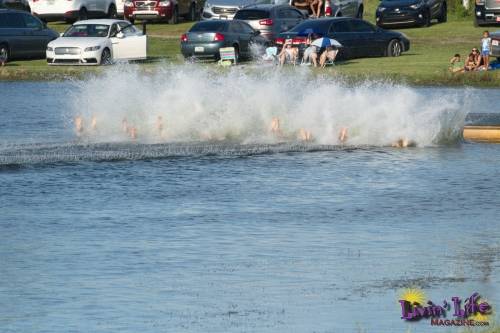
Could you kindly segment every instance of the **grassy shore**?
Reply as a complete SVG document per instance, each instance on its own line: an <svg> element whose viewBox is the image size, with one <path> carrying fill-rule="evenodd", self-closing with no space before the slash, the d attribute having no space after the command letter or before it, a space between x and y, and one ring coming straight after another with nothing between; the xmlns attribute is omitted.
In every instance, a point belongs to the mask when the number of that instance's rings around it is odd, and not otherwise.
<svg viewBox="0 0 500 333"><path fill-rule="evenodd" d="M464 85L494 87L500 86L500 71L453 74L448 72L448 60L453 54L460 53L464 58L473 46L479 46L479 41L484 28L477 28L472 25L472 18L459 18L450 14L449 22L442 24L434 24L428 28L398 29L407 35L411 42L411 50L399 58L379 58L355 59L339 63L334 67L327 69L334 75L341 75L351 80L378 79L387 79L414 85L436 85L459 86ZM140 65L148 68L153 68L166 62L171 63L182 63L179 46L179 36L191 26L191 22L184 22L178 25L156 24L150 24L147 28L149 38L148 53L150 59ZM68 77L80 77L89 73L101 73L104 68L88 67L64 66L54 67L48 66L44 60L33 60L31 61L14 61L0 69L0 80L23 80L60 79ZM374 0L367 0L366 3L365 18L373 22L375 9L378 2ZM54 23L49 26L58 31L64 31L68 25L61 23ZM316 72L321 73L325 70L311 69Z"/></svg>

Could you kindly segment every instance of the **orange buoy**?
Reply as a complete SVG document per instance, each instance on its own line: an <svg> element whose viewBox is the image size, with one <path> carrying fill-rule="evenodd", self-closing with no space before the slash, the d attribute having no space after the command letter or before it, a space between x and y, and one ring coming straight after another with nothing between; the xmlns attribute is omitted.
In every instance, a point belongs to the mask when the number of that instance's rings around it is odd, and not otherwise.
<svg viewBox="0 0 500 333"><path fill-rule="evenodd" d="M500 126L465 126L463 132L463 136L465 140L472 141L481 142L500 143Z"/></svg>

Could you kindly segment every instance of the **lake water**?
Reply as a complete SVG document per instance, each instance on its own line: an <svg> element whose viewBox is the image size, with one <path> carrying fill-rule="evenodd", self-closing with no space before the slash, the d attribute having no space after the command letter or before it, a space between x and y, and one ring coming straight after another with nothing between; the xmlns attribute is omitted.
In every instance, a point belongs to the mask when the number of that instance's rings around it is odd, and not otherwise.
<svg viewBox="0 0 500 333"><path fill-rule="evenodd" d="M220 73L182 67L144 76L132 70L110 69L107 75L75 82L0 82L0 332L287 332L454 332L460 329L431 327L428 318L414 323L401 320L400 295L407 288L417 288L437 304L456 295L464 299L476 291L496 309L500 306L500 145L463 143L459 133L468 112L499 112L500 90L429 88L413 88L378 82L350 87L331 77L313 78L305 74L278 73L267 77L236 70ZM311 131L316 141L307 144L293 138L300 126ZM417 147L402 149L389 147L401 136L416 142ZM125 117L128 125L137 127L138 138L134 141L121 131ZM271 135L268 126L274 116L280 118L282 134ZM79 137L74 133L73 117L81 116L85 128ZM338 130L347 126L349 138L344 145L338 142ZM158 134L157 115L161 115L164 132ZM97 120L96 130L90 128L91 117ZM500 319L496 310L489 320Z"/></svg>

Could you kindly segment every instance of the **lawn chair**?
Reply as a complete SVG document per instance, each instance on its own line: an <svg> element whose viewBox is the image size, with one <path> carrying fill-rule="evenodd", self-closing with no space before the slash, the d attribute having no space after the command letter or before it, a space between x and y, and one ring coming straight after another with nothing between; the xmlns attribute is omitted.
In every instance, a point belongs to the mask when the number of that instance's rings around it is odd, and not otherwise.
<svg viewBox="0 0 500 333"><path fill-rule="evenodd" d="M274 64L278 64L279 60L277 54L278 54L278 50L277 47L273 46L274 47L267 47L265 51L265 53L262 57L263 60L267 62L270 62Z"/></svg>

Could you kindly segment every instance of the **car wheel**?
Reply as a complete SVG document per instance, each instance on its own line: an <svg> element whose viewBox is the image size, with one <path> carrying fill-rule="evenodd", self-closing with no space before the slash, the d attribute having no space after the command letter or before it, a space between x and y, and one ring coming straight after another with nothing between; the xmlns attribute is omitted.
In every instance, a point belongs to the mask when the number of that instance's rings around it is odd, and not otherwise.
<svg viewBox="0 0 500 333"><path fill-rule="evenodd" d="M117 12L116 8L112 3L109 7L108 12L108 18L112 19L116 19L117 17Z"/></svg>
<svg viewBox="0 0 500 333"><path fill-rule="evenodd" d="M106 48L102 51L100 64L103 65L110 65L111 63L112 58L111 57L111 53L109 49L107 48Z"/></svg>
<svg viewBox="0 0 500 333"><path fill-rule="evenodd" d="M188 20L191 21L196 21L197 16L196 13L196 5L195 3L191 3L188 16Z"/></svg>
<svg viewBox="0 0 500 333"><path fill-rule="evenodd" d="M390 41L387 48L387 56L390 57L397 57L401 55L402 51L402 46L399 40L394 39Z"/></svg>
<svg viewBox="0 0 500 333"><path fill-rule="evenodd" d="M356 15L357 18L362 19L363 17L363 6L361 6L363 5L359 6L358 11Z"/></svg>
<svg viewBox="0 0 500 333"><path fill-rule="evenodd" d="M83 20L87 20L88 19L88 15L87 11L85 7L82 7L79 11L78 15L78 19L79 21Z"/></svg>
<svg viewBox="0 0 500 333"><path fill-rule="evenodd" d="M178 8L176 5L173 10L172 16L168 22L170 24L178 24L179 22L179 17Z"/></svg>
<svg viewBox="0 0 500 333"><path fill-rule="evenodd" d="M4 44L1 44L0 47L0 63L4 64L8 62L9 58L9 50L8 45Z"/></svg>
<svg viewBox="0 0 500 333"><path fill-rule="evenodd" d="M442 23L447 22L447 7L446 3L443 2L442 6L441 7L441 11L440 15L438 19L438 22Z"/></svg>

